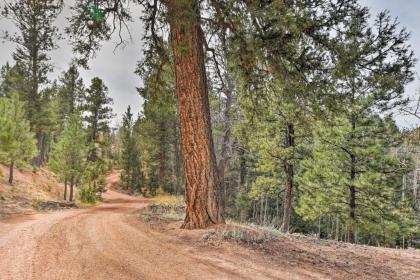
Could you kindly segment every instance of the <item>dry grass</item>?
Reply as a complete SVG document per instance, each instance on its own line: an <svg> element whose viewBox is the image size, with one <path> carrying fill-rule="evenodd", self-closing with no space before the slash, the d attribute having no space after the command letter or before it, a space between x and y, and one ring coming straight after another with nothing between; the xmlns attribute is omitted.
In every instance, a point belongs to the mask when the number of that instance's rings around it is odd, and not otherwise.
<svg viewBox="0 0 420 280"><path fill-rule="evenodd" d="M142 209L141 215L144 221L151 223L169 221L179 221L183 219L185 215L185 204L184 200L182 196L176 196L165 194L154 197L150 200L153 202L143 210Z"/></svg>
<svg viewBox="0 0 420 280"><path fill-rule="evenodd" d="M185 203L183 196L176 196L167 194L163 194L152 198L153 204L157 205L174 206L184 205Z"/></svg>
<svg viewBox="0 0 420 280"><path fill-rule="evenodd" d="M235 241L242 244L251 245L259 245L273 241L278 239L280 232L273 228L250 225L239 224L234 222L229 223L224 226L220 226L215 229L208 230L204 233L202 238L206 241L211 240L222 240Z"/></svg>

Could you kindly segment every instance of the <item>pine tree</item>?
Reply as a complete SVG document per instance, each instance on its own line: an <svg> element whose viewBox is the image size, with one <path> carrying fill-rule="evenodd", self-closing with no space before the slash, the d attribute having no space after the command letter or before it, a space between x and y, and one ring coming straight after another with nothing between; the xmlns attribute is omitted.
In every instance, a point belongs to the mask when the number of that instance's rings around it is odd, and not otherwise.
<svg viewBox="0 0 420 280"><path fill-rule="evenodd" d="M220 183L218 177L216 158L213 144L205 62L205 55L203 49L204 37L201 29L200 10L200 1L176 1L170 0L161 2L165 8L165 20L171 31L171 43L174 61L174 72L176 76L176 92L180 125L181 144L183 151L183 157L187 212L183 228L203 228L213 224L224 223L222 211L219 206L219 193ZM88 13L81 4L77 4L74 10L76 14L71 20L71 25L68 30L75 38L75 50L83 55L82 62L91 56L102 40L110 38L111 26L105 21L96 22L91 28L87 23ZM154 27L158 20L156 15L160 6L156 1L152 4L146 1L142 2L148 15L144 17L147 27L152 34L148 41L157 48L163 62L169 62L168 58L163 51L161 38L157 38ZM124 4L117 0L110 9L104 9L104 14L113 13L117 20L123 21L131 18ZM198 168L204 176L197 176L195 172ZM163 12L159 10L159 16L163 16ZM90 28L92 32L83 33Z"/></svg>
<svg viewBox="0 0 420 280"><path fill-rule="evenodd" d="M9 173L9 182L12 186L13 180L13 168L17 162L24 162L29 160L35 154L36 148L34 136L30 131L29 123L25 117L25 106L24 102L20 101L17 93L12 93L9 98L4 97L0 97L0 153L4 154L6 159L9 163L10 172Z"/></svg>
<svg viewBox="0 0 420 280"><path fill-rule="evenodd" d="M60 38L58 29L53 23L62 10L63 0L57 0L36 1L28 0L19 0L12 3L7 3L1 12L3 16L13 21L18 30L16 34L5 33L5 39L9 40L17 45L16 51L13 53L13 57L16 62L22 69L28 81L28 90L23 100L27 102L27 117L30 122L32 131L35 132L38 142L38 155L35 162L38 166L44 164L45 146L43 142L46 138L38 122L39 118L39 114L42 114L45 104L42 103L40 92L40 86L47 82L47 73L51 71L52 67L50 63L48 53L57 47L57 40Z"/></svg>
<svg viewBox="0 0 420 280"><path fill-rule="evenodd" d="M132 107L128 106L127 110L123 117L123 124L120 132L122 145L121 158L122 171L121 176L122 187L127 190L129 190L132 192L141 192L141 188L143 183L143 176L141 166L140 158L140 154L133 135L134 125L133 116L131 112L131 108Z"/></svg>
<svg viewBox="0 0 420 280"><path fill-rule="evenodd" d="M50 169L59 174L65 185L64 195L64 199L67 200L67 185L69 184L70 188L69 201L74 201L74 187L81 182L84 176L86 168L86 158L87 154L86 139L86 134L82 125L81 118L76 114L74 114L69 116L69 117L65 124L63 131L59 137L57 142L53 147L49 164Z"/></svg>
<svg viewBox="0 0 420 280"><path fill-rule="evenodd" d="M87 114L84 119L87 125L88 141L90 145L89 160L94 161L100 157L100 146L103 140L104 135L110 132L109 123L113 116L111 107L112 99L108 95L108 89L100 78L96 77L92 79L90 87L86 91L86 96L84 108L84 112Z"/></svg>
<svg viewBox="0 0 420 280"><path fill-rule="evenodd" d="M334 164L335 172L330 173L325 170L326 191L334 185L344 186L348 187L336 196L340 196L340 203L347 205L347 241L356 242L356 229L365 230L366 216L369 212L363 205L376 209L380 206L373 200L378 199L385 205L390 204L390 193L379 193L375 191L386 186L384 173L394 170L389 165L386 155L391 147L397 144L392 142L393 136L399 132L391 133L383 128L389 126L389 121L380 119L377 112L389 114L389 110L406 103L403 95L404 85L412 80L413 54L407 45L408 35L404 29L398 31L398 23L394 21L385 13L380 13L377 18L373 27L369 27L369 14L366 8L357 8L353 12L339 34L334 47L337 53L336 68L333 74L337 99L341 101L341 105L334 114L340 114L340 118L332 117L331 123L332 127L330 132L317 137L328 143L323 147L324 157L320 151L316 152L312 169L319 165L323 165L322 159L329 157L331 161L336 160ZM302 198L300 207L305 208L309 204L308 199ZM335 144L341 154L334 153L328 156L328 152L335 153L332 149ZM363 195L372 194L371 200L363 201ZM377 215L387 221L386 215L377 211ZM345 169L345 177L340 176L339 169ZM321 205L316 207L325 210ZM320 130L325 131L321 126Z"/></svg>
<svg viewBox="0 0 420 280"><path fill-rule="evenodd" d="M137 72L144 81L144 86L138 89L140 95L143 99L143 116L138 119L135 131L135 135L141 143L143 151L147 150L148 154L143 161L149 167L146 175L149 179L149 182L157 182L157 186L149 184L150 189L161 193L165 190L170 191L179 187L179 182L174 182L170 180L172 170L177 168L180 164L180 160L176 158L176 136L172 128L177 125L177 118L174 79L173 74L168 66L159 67L159 57L155 56L147 61L147 67L139 68ZM174 168L171 168L170 162L173 162ZM175 186L169 189L169 185Z"/></svg>
<svg viewBox="0 0 420 280"><path fill-rule="evenodd" d="M314 148L312 157L303 163L305 172L299 180L301 195L298 211L306 220L325 222L332 219L343 226L335 234L337 239L344 235L349 242L356 242L356 231L358 240L375 244L381 243L388 244L395 242L401 227L409 225L412 221L403 218L409 211L408 204L395 199L400 187L400 182L394 181L408 171L401 160L391 154L390 148L396 146L398 133L394 123L391 119L382 120L379 116L359 119L359 127L355 133L350 121L344 118L336 118L332 123L319 123L314 132ZM357 133L355 138L350 137Z"/></svg>
<svg viewBox="0 0 420 280"><path fill-rule="evenodd" d="M22 68L17 64L11 66L7 62L6 65L2 66L0 73L0 96L8 97L13 91L19 94L21 100L25 100L28 92L28 82L26 78Z"/></svg>
<svg viewBox="0 0 420 280"><path fill-rule="evenodd" d="M71 115L83 109L82 108L85 96L83 80L82 79L75 64L71 64L68 70L62 73L60 80L58 95L60 111L59 110L60 116L59 116L62 127L67 118Z"/></svg>

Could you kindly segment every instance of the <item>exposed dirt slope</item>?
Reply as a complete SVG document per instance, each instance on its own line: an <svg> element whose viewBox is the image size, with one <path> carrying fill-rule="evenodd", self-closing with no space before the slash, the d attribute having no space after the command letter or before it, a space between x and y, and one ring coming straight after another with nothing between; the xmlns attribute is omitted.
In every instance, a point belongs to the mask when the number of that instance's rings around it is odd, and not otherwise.
<svg viewBox="0 0 420 280"><path fill-rule="evenodd" d="M61 201L63 194L63 186L56 181L52 173L44 169L39 169L36 173L29 170L23 171L14 168L14 183L12 187L8 183L8 176L9 172L8 167L0 164L0 218L11 214L22 213L29 213L33 212L33 204L36 204L36 201L46 201L50 200L57 201Z"/></svg>
<svg viewBox="0 0 420 280"><path fill-rule="evenodd" d="M290 237L284 237L272 243L269 249L260 249L243 246L235 242L223 241L204 241L202 237L206 230L190 231L180 230L177 223L171 223L155 227L145 223L139 218L139 210L146 206L147 201L121 194L111 189L104 195L105 203L90 209L75 209L51 213L28 215L0 220L0 279L203 279L419 279L420 253L415 251L404 251L366 247L345 246L341 248L327 244ZM108 178L113 185L118 179L118 174L113 174Z"/></svg>

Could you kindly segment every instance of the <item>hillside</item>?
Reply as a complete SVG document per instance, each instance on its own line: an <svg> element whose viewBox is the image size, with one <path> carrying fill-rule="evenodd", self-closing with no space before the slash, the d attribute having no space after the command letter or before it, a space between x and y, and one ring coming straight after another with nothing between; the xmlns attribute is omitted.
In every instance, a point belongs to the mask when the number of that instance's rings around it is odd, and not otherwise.
<svg viewBox="0 0 420 280"><path fill-rule="evenodd" d="M14 182L13 186L10 186L7 181L9 172L8 167L0 164L0 217L4 217L13 214L34 212L34 207L41 201L61 201L63 194L63 186L55 179L53 174L47 170L42 168L34 172L31 170L24 170L14 169Z"/></svg>

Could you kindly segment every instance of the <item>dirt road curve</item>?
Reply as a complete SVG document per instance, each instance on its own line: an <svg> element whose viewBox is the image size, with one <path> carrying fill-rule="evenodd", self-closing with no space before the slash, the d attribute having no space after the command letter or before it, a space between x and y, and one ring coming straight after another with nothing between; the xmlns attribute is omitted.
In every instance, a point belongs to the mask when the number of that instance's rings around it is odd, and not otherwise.
<svg viewBox="0 0 420 280"><path fill-rule="evenodd" d="M104 195L105 203L99 206L87 209L78 209L15 217L0 221L0 280L51 279L84 279L88 280L101 279L239 279L417 279L417 266L420 256L416 253L409 255L405 252L388 251L384 249L369 249L366 254L352 249L337 249L333 246L326 246L284 238L280 241L272 245L270 252L245 248L234 243L209 244L202 241L203 231L184 231L179 229L179 225L170 225L162 230L154 230L139 219L139 209L146 206L146 202L114 191L111 186L118 181L118 174L113 174L108 177L110 190Z"/></svg>
<svg viewBox="0 0 420 280"><path fill-rule="evenodd" d="M144 201L110 190L104 195L105 203L99 206L87 209L78 209L16 217L6 220L0 220L0 279L44 279L189 279L254 279L259 276L270 275L270 271L252 271L254 265L245 258L236 265L230 261L220 258L209 251L200 253L195 247L184 246L189 242L177 242L177 238L171 238L159 233L152 233L138 218L137 210L145 206ZM112 182L118 181L118 175L113 175L108 179Z"/></svg>

